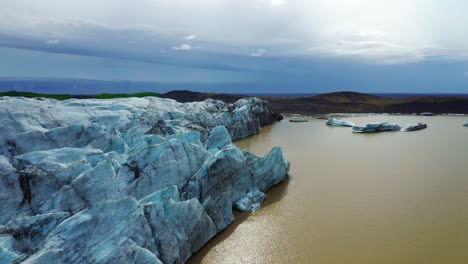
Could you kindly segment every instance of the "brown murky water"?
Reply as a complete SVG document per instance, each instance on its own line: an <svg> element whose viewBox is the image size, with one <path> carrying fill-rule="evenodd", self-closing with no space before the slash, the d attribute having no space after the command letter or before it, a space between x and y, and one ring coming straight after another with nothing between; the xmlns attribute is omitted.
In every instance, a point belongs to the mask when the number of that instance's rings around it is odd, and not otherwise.
<svg viewBox="0 0 468 264"><path fill-rule="evenodd" d="M254 213L237 213L235 223L217 236L188 261L192 263L288 263L353 264L398 263L451 264L468 263L468 128L461 126L468 121L468 117L365 116L346 119L360 124L379 121L397 122L401 124L421 122L428 123L429 129L415 132L391 132L375 134L352 134L350 128L326 127L323 120L312 119L307 123L292 123L285 120L263 129L261 134L235 143L240 147L259 155L265 155L273 146L280 145L291 162L290 178L268 192L267 201L260 210Z"/></svg>

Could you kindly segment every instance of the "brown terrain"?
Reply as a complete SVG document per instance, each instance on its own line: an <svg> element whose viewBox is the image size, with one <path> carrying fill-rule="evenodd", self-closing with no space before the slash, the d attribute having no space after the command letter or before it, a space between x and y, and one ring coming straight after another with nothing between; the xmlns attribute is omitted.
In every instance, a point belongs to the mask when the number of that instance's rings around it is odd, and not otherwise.
<svg viewBox="0 0 468 264"><path fill-rule="evenodd" d="M315 114L338 113L399 113L406 114L428 112L436 114L447 113L461 113L468 114L468 97L459 97L455 96L447 97L430 96L418 97L392 98L353 92L336 92L307 97L300 97L296 98L286 97L259 97L269 101L273 111L288 114ZM200 93L189 91L173 91L161 95L161 97L174 99L180 102L186 102L201 101L210 98L221 100L230 103L246 97L241 95Z"/></svg>

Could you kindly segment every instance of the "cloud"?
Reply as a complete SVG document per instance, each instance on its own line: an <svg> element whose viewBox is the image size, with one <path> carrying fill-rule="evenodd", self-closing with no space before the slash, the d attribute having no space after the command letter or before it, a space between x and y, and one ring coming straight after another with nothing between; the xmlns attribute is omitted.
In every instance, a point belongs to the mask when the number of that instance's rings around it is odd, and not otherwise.
<svg viewBox="0 0 468 264"><path fill-rule="evenodd" d="M328 54L336 56L346 57L363 58L373 61L377 61L383 64L390 64L413 63L423 61L426 55L420 50L402 46L398 44L380 40L343 40L336 43L329 43L328 45L318 48L316 52L324 54Z"/></svg>
<svg viewBox="0 0 468 264"><path fill-rule="evenodd" d="M192 47L188 44L183 44L179 46L174 46L171 48L172 50L181 51L187 51L192 50Z"/></svg>
<svg viewBox="0 0 468 264"><path fill-rule="evenodd" d="M192 40L196 39L196 36L194 35L188 35L183 38L187 40Z"/></svg>
<svg viewBox="0 0 468 264"><path fill-rule="evenodd" d="M271 0L270 3L271 6L280 6L285 4L286 2L286 0Z"/></svg>
<svg viewBox="0 0 468 264"><path fill-rule="evenodd" d="M468 1L450 0L443 1L417 0L412 1L402 0L387 1L383 0L237 0L162 1L92 0L71 0L67 1L47 0L36 1L24 0L2 1L0 13L0 35L8 35L24 41L16 46L25 47L32 38L44 45L44 40L53 37L60 41L56 43L55 50L70 43L90 49L104 50L112 44L113 53L155 53L176 43L183 37L185 43L198 38L189 31L203 37L203 51L229 56L244 56L248 54L258 57L265 54L257 51L251 53L252 47L263 47L276 55L286 57L290 56L309 58L316 56L331 58L360 60L379 64L398 63L414 63L428 60L432 58L468 60L468 36L464 22L468 8ZM139 49L131 49L127 43L128 39L138 40ZM189 50L177 45L174 50ZM53 49L54 43L50 43L49 49Z"/></svg>
<svg viewBox="0 0 468 264"><path fill-rule="evenodd" d="M48 40L47 43L47 44L51 45L55 45L60 44L61 41L57 39L50 39L52 40Z"/></svg>
<svg viewBox="0 0 468 264"><path fill-rule="evenodd" d="M264 55L267 51L266 49L258 49L258 50L250 54L250 56L255 57L259 57Z"/></svg>

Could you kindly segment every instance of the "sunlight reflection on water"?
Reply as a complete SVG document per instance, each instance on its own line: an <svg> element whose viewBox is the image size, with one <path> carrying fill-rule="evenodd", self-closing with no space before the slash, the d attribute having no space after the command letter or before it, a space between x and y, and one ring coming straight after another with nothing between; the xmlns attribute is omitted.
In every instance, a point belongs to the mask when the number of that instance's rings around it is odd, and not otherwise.
<svg viewBox="0 0 468 264"><path fill-rule="evenodd" d="M191 259L190 263L303 263L337 264L396 263L464 263L468 258L468 182L468 129L461 126L468 121L468 117L375 116L361 116L347 119L359 124L381 121L395 122L402 124L424 122L430 125L428 129L415 132L393 132L365 135L352 133L350 128L326 127L323 120L312 119L306 123L291 123L286 120L263 129L261 134L236 142L239 147L263 156L275 145L282 146L286 157L291 161L290 179L269 191L267 200L260 210L251 214L237 213L235 223L222 232Z"/></svg>

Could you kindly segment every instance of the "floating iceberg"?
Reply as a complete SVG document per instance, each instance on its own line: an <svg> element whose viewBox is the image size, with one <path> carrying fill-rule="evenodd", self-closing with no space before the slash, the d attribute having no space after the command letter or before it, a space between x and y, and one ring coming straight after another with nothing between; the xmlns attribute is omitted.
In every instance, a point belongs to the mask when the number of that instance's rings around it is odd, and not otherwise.
<svg viewBox="0 0 468 264"><path fill-rule="evenodd" d="M293 118L289 119L289 122L293 122L300 123L307 122L310 120L303 118Z"/></svg>
<svg viewBox="0 0 468 264"><path fill-rule="evenodd" d="M337 119L333 118L326 120L326 125L331 126L339 126L348 127L352 127L357 126L354 123L347 121Z"/></svg>
<svg viewBox="0 0 468 264"><path fill-rule="evenodd" d="M393 131L400 131L402 127L397 124L385 122L382 123L371 123L361 127L357 126L353 127L352 132L357 133L365 133L374 132Z"/></svg>
<svg viewBox="0 0 468 264"><path fill-rule="evenodd" d="M430 112L424 112L419 114L421 116L434 116L434 114Z"/></svg>
<svg viewBox="0 0 468 264"><path fill-rule="evenodd" d="M401 131L406 132L414 131L419 130L425 129L427 128L427 124L422 123L418 123L414 125L407 125L402 127L401 130Z"/></svg>
<svg viewBox="0 0 468 264"><path fill-rule="evenodd" d="M397 124L393 123L384 122L382 123L371 123L361 127L355 126L352 131L355 133L369 133L374 132L395 131L401 131L406 132L419 130L427 128L427 124L422 123L418 123L414 125L409 125L401 126Z"/></svg>
<svg viewBox="0 0 468 264"><path fill-rule="evenodd" d="M0 262L53 263L183 263L210 239L233 221L233 207L249 211L257 210L265 197L264 191L286 178L290 166L279 147L275 147L264 158L239 150L231 140L259 133L260 127L276 120L267 102L259 99L243 99L231 105L211 99L200 102L182 104L173 100L150 97L104 100L91 99L58 101L51 99L32 99L3 96L0 100L0 134L2 138L0 142Z"/></svg>

